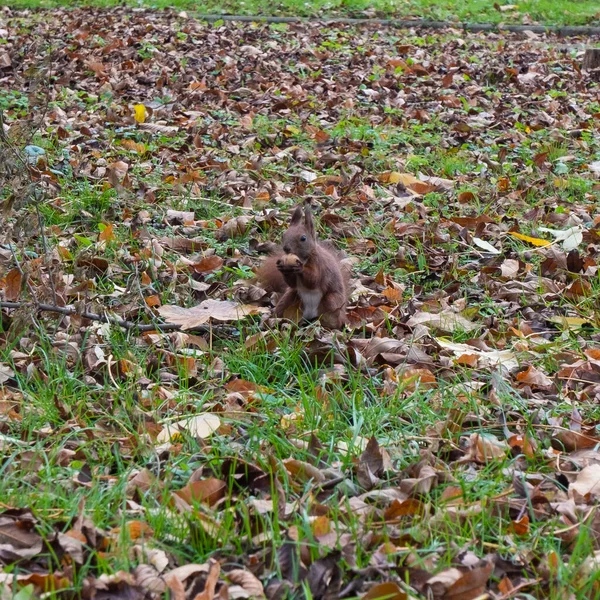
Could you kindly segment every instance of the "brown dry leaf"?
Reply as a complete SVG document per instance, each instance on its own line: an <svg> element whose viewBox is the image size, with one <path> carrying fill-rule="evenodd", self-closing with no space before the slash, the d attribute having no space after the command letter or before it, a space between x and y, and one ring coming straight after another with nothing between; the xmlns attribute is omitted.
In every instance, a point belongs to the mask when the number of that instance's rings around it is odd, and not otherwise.
<svg viewBox="0 0 600 600"><path fill-rule="evenodd" d="M182 330L194 329L208 322L212 319L216 321L235 321L240 320L249 315L262 314L270 312L268 308L251 305L238 304L232 301L224 301L209 299L192 308L188 309L172 305L167 305L163 306L158 309L159 314L169 323L180 325Z"/></svg>
<svg viewBox="0 0 600 600"><path fill-rule="evenodd" d="M368 490L372 489L379 481L379 476L383 474L384 466L384 458L383 453L375 437L371 437L364 451L358 459L358 463L356 468L357 474L357 480L362 487Z"/></svg>
<svg viewBox="0 0 600 600"><path fill-rule="evenodd" d="M317 483L325 482L325 477L320 470L309 463L294 459L285 459L283 463L287 471L292 475L295 480L303 483L312 480Z"/></svg>
<svg viewBox="0 0 600 600"><path fill-rule="evenodd" d="M475 199L475 195L474 193L469 191L467 191L459 193L457 198L459 202L464 204L468 204L472 203Z"/></svg>
<svg viewBox="0 0 600 600"><path fill-rule="evenodd" d="M121 142L122 146L131 151L140 154L144 154L146 151L146 146L140 142L136 142L132 140L126 139Z"/></svg>
<svg viewBox="0 0 600 600"><path fill-rule="evenodd" d="M505 259L500 267L502 276L509 279L515 278L517 276L520 266L519 261L514 259Z"/></svg>
<svg viewBox="0 0 600 600"><path fill-rule="evenodd" d="M577 502L583 502L588 503L597 502L600 498L600 465L594 464L583 468L578 474L576 479L569 487L569 496Z"/></svg>
<svg viewBox="0 0 600 600"><path fill-rule="evenodd" d="M437 387L437 381L435 376L429 369L421 368L419 369L415 368L403 369L401 375L403 384L406 390L413 391L417 389L429 389Z"/></svg>
<svg viewBox="0 0 600 600"><path fill-rule="evenodd" d="M590 283L582 279L578 279L571 284L564 292L565 297L572 300L577 301L581 298L590 296L592 291L592 287Z"/></svg>
<svg viewBox="0 0 600 600"><path fill-rule="evenodd" d="M174 492L178 496L191 506L196 502L202 502L212 506L220 500L225 497L227 490L227 485L224 481L214 478L207 478L209 479L200 480L189 483L183 488Z"/></svg>
<svg viewBox="0 0 600 600"><path fill-rule="evenodd" d="M493 563L485 561L484 565L469 570L454 568L446 569L440 573L432 577L427 581L427 585L436 599L445 600L474 600L484 594L487 582L492 574L493 568Z"/></svg>
<svg viewBox="0 0 600 600"><path fill-rule="evenodd" d="M470 436L470 441L471 445L469 455L470 459L474 460L481 463L486 463L495 460L505 458L509 449L509 444L500 440L495 436L491 434L483 434L475 433Z"/></svg>
<svg viewBox="0 0 600 600"><path fill-rule="evenodd" d="M392 502L386 509L384 513L384 518L386 522L394 521L402 517L418 515L424 514L425 507L419 500L412 498L408 498L402 501L395 499Z"/></svg>
<svg viewBox="0 0 600 600"><path fill-rule="evenodd" d="M195 215L193 211L184 211L169 209L168 208L166 216L167 222L174 224L189 224L191 225L195 223Z"/></svg>
<svg viewBox="0 0 600 600"><path fill-rule="evenodd" d="M215 591L220 573L220 563L213 559L209 559L209 570L206 581L204 590L196 595L193 600L213 600L215 596Z"/></svg>
<svg viewBox="0 0 600 600"><path fill-rule="evenodd" d="M20 294L22 283L22 272L18 269L14 268L9 271L3 279L5 295L6 301L14 301L18 300Z"/></svg>
<svg viewBox="0 0 600 600"><path fill-rule="evenodd" d="M148 131L155 134L164 135L170 137L175 136L179 130L179 127L152 123L139 123L138 128L142 130Z"/></svg>
<svg viewBox="0 0 600 600"><path fill-rule="evenodd" d="M225 574L231 583L241 586L250 598L263 598L265 597L263 585L258 578L249 571L244 569L234 569Z"/></svg>
<svg viewBox="0 0 600 600"><path fill-rule="evenodd" d="M516 375L517 382L518 381L534 387L550 387L553 383L551 379L541 371L531 365L524 371L520 372Z"/></svg>
<svg viewBox="0 0 600 600"><path fill-rule="evenodd" d="M200 262L190 265L190 268L197 273L202 274L211 273L221 268L224 263L223 259L218 256L212 255L213 256L208 256L201 259Z"/></svg>
<svg viewBox="0 0 600 600"><path fill-rule="evenodd" d="M0 363L0 384L4 383L13 377L14 377L15 373L14 372L9 366L4 363Z"/></svg>
<svg viewBox="0 0 600 600"><path fill-rule="evenodd" d="M397 583L393 582L384 582L373 585L366 594L362 596L362 600L408 600L409 598L408 594L401 589Z"/></svg>
<svg viewBox="0 0 600 600"><path fill-rule="evenodd" d="M529 518L526 514L518 520L511 521L511 529L516 535L523 536L529 534Z"/></svg>
<svg viewBox="0 0 600 600"><path fill-rule="evenodd" d="M107 224L104 228L99 235L99 241L113 241L117 238L114 233L114 228L113 224Z"/></svg>
<svg viewBox="0 0 600 600"><path fill-rule="evenodd" d="M242 215L242 216L232 218L221 227L217 234L217 238L221 240L232 239L243 236L246 232L249 224L251 220L250 217Z"/></svg>

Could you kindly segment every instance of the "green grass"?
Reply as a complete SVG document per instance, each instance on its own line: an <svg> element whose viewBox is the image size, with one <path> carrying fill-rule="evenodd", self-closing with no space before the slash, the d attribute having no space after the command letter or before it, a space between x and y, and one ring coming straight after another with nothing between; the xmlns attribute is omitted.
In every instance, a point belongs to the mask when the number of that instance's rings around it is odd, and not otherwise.
<svg viewBox="0 0 600 600"><path fill-rule="evenodd" d="M308 2L297 0L280 0L275 3L264 0L225 1L167 0L141 0L141 4L149 8L175 8L207 14L221 14L312 17L337 16L362 17L368 16L417 19L444 20L479 23L485 22L560 25L600 25L600 8L595 0L522 0L513 3L502 0L497 3L501 7L505 5L513 7L508 10L497 10L491 0L467 0L463 2L448 0L315 0ZM118 0L8 0L5 5L16 8L41 8L83 6L115 6L123 3ZM140 1L127 0L125 4L139 7Z"/></svg>

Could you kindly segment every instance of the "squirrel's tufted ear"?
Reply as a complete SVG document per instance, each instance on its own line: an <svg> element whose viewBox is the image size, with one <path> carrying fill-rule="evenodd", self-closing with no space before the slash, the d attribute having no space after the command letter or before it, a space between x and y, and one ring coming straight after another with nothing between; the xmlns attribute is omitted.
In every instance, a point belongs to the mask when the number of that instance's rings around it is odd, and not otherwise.
<svg viewBox="0 0 600 600"><path fill-rule="evenodd" d="M311 208L309 203L305 203L305 226L308 234L313 238L316 236L313 218Z"/></svg>
<svg viewBox="0 0 600 600"><path fill-rule="evenodd" d="M303 210L301 206L298 206L295 210L292 216L290 224L292 225L296 225L300 223L302 219L303 215Z"/></svg>

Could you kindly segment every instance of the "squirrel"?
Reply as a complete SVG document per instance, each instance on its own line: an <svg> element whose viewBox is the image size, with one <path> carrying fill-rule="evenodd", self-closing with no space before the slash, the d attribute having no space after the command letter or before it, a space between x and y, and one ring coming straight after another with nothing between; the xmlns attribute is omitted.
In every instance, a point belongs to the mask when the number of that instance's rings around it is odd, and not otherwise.
<svg viewBox="0 0 600 600"><path fill-rule="evenodd" d="M336 250L330 244L317 240L311 209L307 204L304 210L300 205L294 210L289 227L283 235L281 248L268 257L258 272L258 281L268 290L283 293L275 307L274 312L275 317L282 317L286 310L299 302L301 306L303 320L310 321L319 318L325 326L337 329L342 328L346 320L346 307L348 295L348 278L350 274L341 262L341 258Z"/></svg>

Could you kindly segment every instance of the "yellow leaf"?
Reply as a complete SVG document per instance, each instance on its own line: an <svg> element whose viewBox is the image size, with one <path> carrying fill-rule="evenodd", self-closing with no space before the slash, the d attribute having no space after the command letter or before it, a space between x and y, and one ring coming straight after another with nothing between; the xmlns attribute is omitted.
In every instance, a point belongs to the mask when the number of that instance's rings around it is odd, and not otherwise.
<svg viewBox="0 0 600 600"><path fill-rule="evenodd" d="M137 104L135 105L134 106L134 116L135 120L139 123L144 123L146 119L147 115L147 111L146 107L142 104Z"/></svg>
<svg viewBox="0 0 600 600"><path fill-rule="evenodd" d="M413 185L416 183L420 183L418 179L412 175L407 173L403 173L392 171L393 172L383 173L380 177L383 183L387 183L396 184L400 183L406 186Z"/></svg>
<svg viewBox="0 0 600 600"><path fill-rule="evenodd" d="M531 237L515 232L507 232L512 236L516 238L520 239L529 243L536 246L542 246L542 247L551 245L551 242L543 239Z"/></svg>
<svg viewBox="0 0 600 600"><path fill-rule="evenodd" d="M557 315L550 318L549 321L556 323L566 328L572 329L576 329L580 328L585 325L589 325L593 326L595 324L588 319L578 317L574 317L564 316Z"/></svg>

